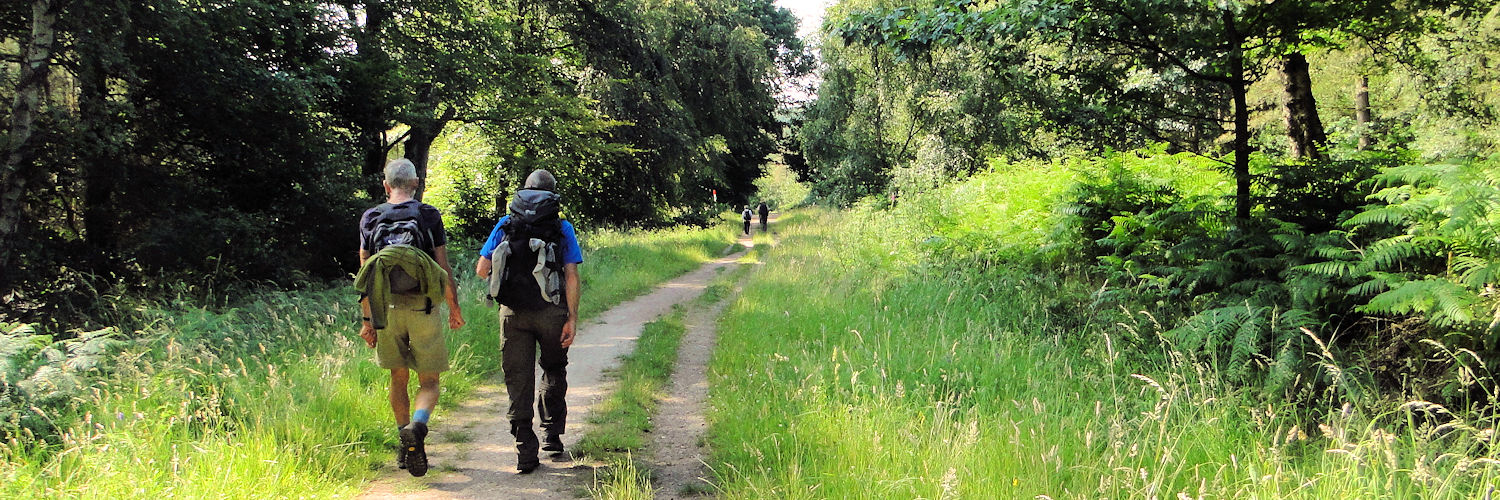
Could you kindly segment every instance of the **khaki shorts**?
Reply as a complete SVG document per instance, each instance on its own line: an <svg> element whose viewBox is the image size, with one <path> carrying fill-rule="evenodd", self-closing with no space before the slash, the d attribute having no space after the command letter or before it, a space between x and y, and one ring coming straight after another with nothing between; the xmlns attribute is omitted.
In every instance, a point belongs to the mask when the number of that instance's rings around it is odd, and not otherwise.
<svg viewBox="0 0 1500 500"><path fill-rule="evenodd" d="M393 308L388 311L387 328L377 331L376 358L379 366L386 369L408 368L421 373L432 373L446 371L449 367L442 314L443 304L435 303L430 313L424 313L426 298L416 295L392 295Z"/></svg>

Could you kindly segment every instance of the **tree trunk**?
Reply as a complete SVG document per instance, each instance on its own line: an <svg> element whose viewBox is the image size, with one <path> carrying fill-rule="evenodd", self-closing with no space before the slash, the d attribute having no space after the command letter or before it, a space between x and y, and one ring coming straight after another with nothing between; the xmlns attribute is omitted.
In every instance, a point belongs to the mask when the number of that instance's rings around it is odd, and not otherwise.
<svg viewBox="0 0 1500 500"><path fill-rule="evenodd" d="M1249 168L1250 147L1249 142L1249 108L1247 102L1248 81L1245 76L1244 36L1237 30L1233 14L1226 11L1223 15L1224 23L1230 42L1234 48L1230 55L1230 79L1229 86L1233 101L1233 125L1234 129L1233 146L1234 157L1233 172L1236 184L1235 199L1235 216L1242 223L1249 220L1251 213L1251 178Z"/></svg>
<svg viewBox="0 0 1500 500"><path fill-rule="evenodd" d="M1326 132L1320 120L1312 90L1308 63L1304 54L1295 52L1283 58L1282 72L1284 80L1286 119L1293 157L1314 160L1326 159L1324 148L1327 142Z"/></svg>
<svg viewBox="0 0 1500 500"><path fill-rule="evenodd" d="M439 116L429 120L425 119L410 125L404 147L405 157L413 163L419 182L414 197L420 201L425 193L428 177L428 168L431 145L450 121L456 117L456 107L447 107ZM429 113L439 107L433 89L429 86L418 92L418 103Z"/></svg>
<svg viewBox="0 0 1500 500"><path fill-rule="evenodd" d="M413 126L409 133L405 143L405 157L414 164L418 180L418 185L413 195L418 201L422 201L427 183L429 157L431 146L440 132L443 125L439 123L436 127L420 126Z"/></svg>
<svg viewBox="0 0 1500 500"><path fill-rule="evenodd" d="M390 145L386 143L386 133L390 125L389 118L394 110L384 108L385 100L382 96L391 89L380 88L385 79L363 80L361 107L366 108L355 125L358 130L358 144L363 153L361 172L363 178L375 181L367 185L367 190L372 200L379 201L384 199L381 174L388 159ZM357 64L370 72L372 67L382 70L388 60L382 41L383 30L392 15L381 1L364 1L365 24L355 38Z"/></svg>
<svg viewBox="0 0 1500 500"><path fill-rule="evenodd" d="M79 92L78 106L81 129L89 136L101 139L82 145L77 153L80 160L84 192L82 212L84 240L104 262L113 262L112 256L117 246L117 226L119 222L113 200L123 173L117 152L109 150L110 141L104 139L120 133L111 126L109 104L107 74L102 58L98 52L80 54L76 73ZM100 48L104 45L98 41L84 38L92 33L80 35L80 39Z"/></svg>
<svg viewBox="0 0 1500 500"><path fill-rule="evenodd" d="M45 90L56 40L56 27L58 15L65 0L33 0L32 5L32 33L22 49L23 56L18 75L16 91L11 108L11 122L3 162L0 166L0 285L7 285L10 281L11 260L21 220L21 197L24 192L29 165L32 161L34 145L32 139L35 123Z"/></svg>
<svg viewBox="0 0 1500 500"><path fill-rule="evenodd" d="M1359 131L1358 150L1362 151L1368 149L1371 145L1371 138L1369 128L1371 124L1371 115L1369 99L1368 77L1362 74L1358 78L1355 100L1355 115L1357 126Z"/></svg>
<svg viewBox="0 0 1500 500"><path fill-rule="evenodd" d="M383 179L382 174L387 160L389 148L385 143L385 135L384 130L370 130L377 127L366 125L365 130L359 135L363 138L359 141L364 152L361 171L362 178L375 180L374 184L367 184L367 192L372 200L379 202L385 198L381 182Z"/></svg>

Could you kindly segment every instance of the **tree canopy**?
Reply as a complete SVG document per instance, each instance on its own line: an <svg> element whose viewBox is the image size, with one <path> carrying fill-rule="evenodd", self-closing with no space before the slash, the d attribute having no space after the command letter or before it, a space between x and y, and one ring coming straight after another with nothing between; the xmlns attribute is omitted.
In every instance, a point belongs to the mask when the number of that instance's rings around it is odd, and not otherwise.
<svg viewBox="0 0 1500 500"><path fill-rule="evenodd" d="M1262 153L1311 160L1325 160L1328 139L1313 94L1308 58L1358 45L1389 55L1383 64L1394 72L1419 72L1414 58L1395 55L1422 41L1441 38L1453 19L1480 19L1493 5L1467 1L1361 2L1243 1L1224 2L1063 0L895 2L840 2L824 29L828 77L803 134L814 176L840 178L832 185L881 187L894 166L916 160L908 142L950 141L963 135L944 131L950 124L968 121L1020 132L984 137L983 142L953 152L981 158L1000 150L1010 155L1054 156L1072 149L1126 148L1163 141L1175 149L1225 158L1238 184L1237 215L1247 218L1252 206L1250 156ZM1286 146L1270 149L1255 136L1271 128L1252 115L1273 112L1250 101L1257 88L1273 83L1280 76L1283 122L1274 128L1286 137ZM868 161L840 146L840 138L860 135L885 139L890 145ZM922 121L950 104L974 100L1004 104L1000 113L958 108L962 118ZM945 73L984 85L928 87ZM852 102L869 110L861 113L844 105ZM895 153L895 162L881 158Z"/></svg>
<svg viewBox="0 0 1500 500"><path fill-rule="evenodd" d="M786 75L811 70L791 14L766 0L704 0L666 3L644 0L514 2L505 0L215 1L32 0L0 6L0 91L6 128L0 191L0 284L30 283L31 291L10 297L13 306L36 294L86 284L94 276L187 272L224 279L267 279L281 284L350 270L358 212L382 197L379 173L386 160L405 155L425 170L433 142L457 123L481 131L494 156L468 182L473 216L498 217L495 208L533 168L550 168L558 175L571 217L582 222L650 224L668 221L675 212L710 204L709 189L745 198L785 128L775 118L774 84Z"/></svg>

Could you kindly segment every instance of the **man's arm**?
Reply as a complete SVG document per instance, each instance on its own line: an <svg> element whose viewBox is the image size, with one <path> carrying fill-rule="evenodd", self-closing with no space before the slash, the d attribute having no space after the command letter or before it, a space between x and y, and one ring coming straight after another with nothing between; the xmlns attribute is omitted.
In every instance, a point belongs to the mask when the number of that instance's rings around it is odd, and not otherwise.
<svg viewBox="0 0 1500 500"><path fill-rule="evenodd" d="M366 341L368 346L372 348L375 347L377 337L376 331L371 322L371 311L368 296L362 296L360 301L362 316L361 323L360 336ZM367 250L361 248L359 251L359 260L361 269L371 255Z"/></svg>
<svg viewBox="0 0 1500 500"><path fill-rule="evenodd" d="M445 246L439 246L434 249L435 260L447 274L447 279L444 284L444 295L449 307L449 329L457 329L462 327L465 323L457 297L456 290L456 280L448 259Z"/></svg>
<svg viewBox="0 0 1500 500"><path fill-rule="evenodd" d="M492 260L488 257L482 256L478 258L476 265L476 275L480 276L483 279L488 279L491 273L493 265Z"/></svg>
<svg viewBox="0 0 1500 500"><path fill-rule="evenodd" d="M576 323L578 316L580 287L580 281L576 263L569 263L564 265L566 299L569 316L562 329L561 342L562 347L566 348L571 346L576 334Z"/></svg>
<svg viewBox="0 0 1500 500"><path fill-rule="evenodd" d="M509 216L504 216L497 223L486 240L485 244L481 247L479 257L476 263L476 274L487 281L492 270L492 253L499 243L503 238L503 226Z"/></svg>

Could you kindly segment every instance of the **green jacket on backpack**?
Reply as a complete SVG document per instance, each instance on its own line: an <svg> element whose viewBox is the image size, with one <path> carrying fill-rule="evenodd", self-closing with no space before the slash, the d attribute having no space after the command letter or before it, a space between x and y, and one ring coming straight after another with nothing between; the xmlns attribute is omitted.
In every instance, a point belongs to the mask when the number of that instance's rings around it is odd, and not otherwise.
<svg viewBox="0 0 1500 500"><path fill-rule="evenodd" d="M386 328L387 313L391 300L390 272L397 267L418 281L418 294L427 297L429 306L440 303L444 298L444 284L447 278L446 272L426 252L409 245L391 245L383 248L366 260L356 276L354 287L364 296L369 298L371 324L378 330Z"/></svg>

